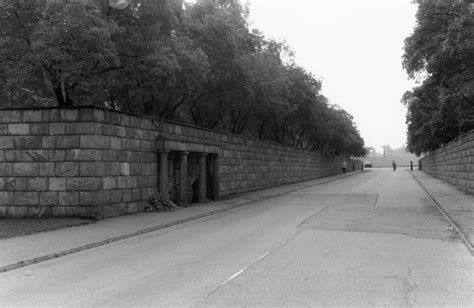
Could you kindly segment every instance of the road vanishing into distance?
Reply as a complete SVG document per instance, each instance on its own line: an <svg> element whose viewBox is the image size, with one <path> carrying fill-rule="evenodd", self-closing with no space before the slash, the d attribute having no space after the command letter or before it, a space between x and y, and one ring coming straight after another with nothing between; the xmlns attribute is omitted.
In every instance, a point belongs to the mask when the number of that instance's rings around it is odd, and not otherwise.
<svg viewBox="0 0 474 308"><path fill-rule="evenodd" d="M375 169L369 171L305 189L212 216L12 271L0 274L0 306L63 306L98 307L102 306L209 307L240 306L404 306L474 306L474 259L448 223L407 170Z"/></svg>

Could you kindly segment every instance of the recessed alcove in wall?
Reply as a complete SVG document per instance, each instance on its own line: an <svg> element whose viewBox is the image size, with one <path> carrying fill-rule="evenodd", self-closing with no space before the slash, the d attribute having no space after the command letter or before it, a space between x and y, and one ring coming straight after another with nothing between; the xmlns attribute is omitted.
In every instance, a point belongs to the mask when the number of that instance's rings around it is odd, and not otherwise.
<svg viewBox="0 0 474 308"><path fill-rule="evenodd" d="M220 149L219 145L193 143L180 140L160 139L156 141L158 153L158 176L159 190L163 198L169 199L178 204L203 203L207 200L217 200L219 196L218 160Z"/></svg>

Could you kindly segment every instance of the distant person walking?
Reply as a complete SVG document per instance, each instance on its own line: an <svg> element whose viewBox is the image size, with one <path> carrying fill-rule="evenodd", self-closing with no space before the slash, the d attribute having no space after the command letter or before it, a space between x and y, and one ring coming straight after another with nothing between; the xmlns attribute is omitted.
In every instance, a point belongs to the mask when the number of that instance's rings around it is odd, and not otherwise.
<svg viewBox="0 0 474 308"><path fill-rule="evenodd" d="M345 174L347 169L347 163L348 162L344 161L342 163L342 170L343 174Z"/></svg>
<svg viewBox="0 0 474 308"><path fill-rule="evenodd" d="M394 173L396 170L397 166L395 162L396 161L392 161L392 165Z"/></svg>

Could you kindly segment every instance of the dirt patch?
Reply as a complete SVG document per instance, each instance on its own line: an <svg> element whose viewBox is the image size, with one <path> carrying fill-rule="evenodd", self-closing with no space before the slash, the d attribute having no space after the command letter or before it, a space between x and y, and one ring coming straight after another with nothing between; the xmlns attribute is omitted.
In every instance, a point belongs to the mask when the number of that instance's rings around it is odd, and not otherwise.
<svg viewBox="0 0 474 308"><path fill-rule="evenodd" d="M96 222L95 220L75 218L46 218L44 219L0 219L0 239L4 239L32 234L40 232L55 230L70 227L82 225L89 224Z"/></svg>

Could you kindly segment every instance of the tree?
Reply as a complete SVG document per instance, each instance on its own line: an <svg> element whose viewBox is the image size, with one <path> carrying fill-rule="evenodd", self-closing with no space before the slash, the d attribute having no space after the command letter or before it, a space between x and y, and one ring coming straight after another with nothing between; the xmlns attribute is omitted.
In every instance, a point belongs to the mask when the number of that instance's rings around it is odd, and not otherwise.
<svg viewBox="0 0 474 308"><path fill-rule="evenodd" d="M109 24L104 20L93 6L85 5L78 3L61 3L34 1L15 1L7 7L2 23L4 41L2 45L2 58L7 64L7 83L21 87L29 85L32 79L34 87L31 91L46 95L53 93L58 105L72 105L74 100L78 101L90 101L100 100L105 94L101 84L108 67L117 65L118 60L110 37Z"/></svg>
<svg viewBox="0 0 474 308"><path fill-rule="evenodd" d="M413 34L406 39L403 66L411 78L424 78L422 84L404 95L402 101L408 108L407 118L408 130L408 149L414 153L419 154L431 151L474 128L474 15L469 14L466 3L460 1L443 3L425 2L419 4L417 15L418 24Z"/></svg>

